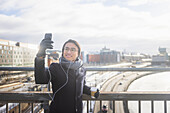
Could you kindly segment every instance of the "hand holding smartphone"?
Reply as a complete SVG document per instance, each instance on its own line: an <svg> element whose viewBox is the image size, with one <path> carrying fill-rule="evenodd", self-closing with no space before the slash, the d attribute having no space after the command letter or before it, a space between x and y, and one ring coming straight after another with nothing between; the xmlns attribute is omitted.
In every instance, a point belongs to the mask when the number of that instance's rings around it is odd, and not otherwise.
<svg viewBox="0 0 170 113"><path fill-rule="evenodd" d="M46 49L53 49L53 44L52 46L53 41L51 40L52 38L52 33L46 33L44 39L42 40L40 44L40 48L37 54L37 57L41 57L45 58L46 53Z"/></svg>
<svg viewBox="0 0 170 113"><path fill-rule="evenodd" d="M53 49L53 47L52 42L53 44L52 37L52 33L46 33L44 39L46 44L45 45L47 49Z"/></svg>
<svg viewBox="0 0 170 113"><path fill-rule="evenodd" d="M46 33L45 35L45 39L50 40L52 39L52 33Z"/></svg>

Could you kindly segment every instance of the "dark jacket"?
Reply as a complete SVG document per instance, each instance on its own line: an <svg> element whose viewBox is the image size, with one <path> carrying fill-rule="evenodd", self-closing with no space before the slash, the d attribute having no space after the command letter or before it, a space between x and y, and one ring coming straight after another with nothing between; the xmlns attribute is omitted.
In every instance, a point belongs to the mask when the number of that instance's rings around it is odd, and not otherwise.
<svg viewBox="0 0 170 113"><path fill-rule="evenodd" d="M66 83L67 83L62 89L57 92L54 98L53 102L51 102L50 109L50 113L82 113L82 94L84 93L90 95L90 87L86 86L85 83L85 78L86 72L84 68L82 66L79 70L79 74L76 74L76 70L69 69L68 74L69 75L66 74L68 69L64 67L61 67L61 65L57 63L52 63L49 68L51 75L51 79L53 94L61 87ZM48 70L45 69L44 64L44 59L36 58L35 59L35 80L37 84L46 84L49 82L50 78L50 76ZM68 79L68 81L66 80ZM68 75L68 78L67 77Z"/></svg>

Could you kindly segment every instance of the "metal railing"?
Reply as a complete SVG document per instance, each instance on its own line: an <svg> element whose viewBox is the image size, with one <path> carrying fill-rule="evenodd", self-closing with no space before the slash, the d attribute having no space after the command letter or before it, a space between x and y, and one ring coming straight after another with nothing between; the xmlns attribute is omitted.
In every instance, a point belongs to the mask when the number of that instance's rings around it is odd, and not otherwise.
<svg viewBox="0 0 170 113"><path fill-rule="evenodd" d="M87 101L87 113L89 113L89 101L93 100L95 101L99 101L100 105L99 106L100 112L102 109L102 102L105 101L111 101L112 105L112 112L115 113L116 111L115 103L118 101L122 101L125 106L124 107L124 111L125 113L129 113L128 107L128 103L131 101L137 101L138 103L138 112L141 113L142 109L141 108L141 102L144 101L150 101L151 103L151 113L154 113L154 102L159 100L164 102L164 113L167 113L168 110L167 103L170 99L170 92L101 92L99 98L96 99L92 98L90 97L92 96L83 95L83 101ZM45 113L48 113L49 109L49 100L50 102L49 92L32 92L28 91L26 92L0 92L0 103L5 103L6 105L6 112L8 113L8 103L19 103L19 108L19 112L21 112L21 105L20 103L31 103L31 111L34 112L34 103L42 103L43 107ZM170 71L170 68L86 68L87 71L122 71L120 72L129 71ZM0 71L34 71L34 68L32 67L0 67ZM50 94L52 95L51 91Z"/></svg>
<svg viewBox="0 0 170 113"><path fill-rule="evenodd" d="M112 103L112 107L113 113L115 113L115 102L118 101L122 101L126 103L127 105L127 109L126 107L125 112L126 113L128 113L128 110L126 111L128 108L128 102L133 101L137 101L138 103L138 112L141 113L141 102L144 101L151 101L151 113L154 113L154 101L163 101L164 103L164 113L167 113L167 101L170 100L170 92L101 92L100 96L96 99L86 95L83 95L83 100L86 101L87 101L87 113L89 113L89 101L93 100L95 101L99 101L100 103L100 112L102 108L102 101L111 101ZM51 100L49 96L49 93L52 95L52 93L51 92L39 92L35 91L37 92L0 92L0 103L6 103L7 105L6 111L7 109L8 111L8 103L31 103L32 107L32 113L34 112L34 103L41 103L43 104L44 112L47 113L48 113L49 109L48 110L49 105L49 101ZM22 111L20 110L19 110L20 112ZM7 110L6 112L8 112Z"/></svg>
<svg viewBox="0 0 170 113"><path fill-rule="evenodd" d="M86 68L86 71L123 71L121 72L130 71L170 71L170 68L169 67L163 68L107 68L99 67L97 68ZM34 71L34 67L0 67L0 71Z"/></svg>

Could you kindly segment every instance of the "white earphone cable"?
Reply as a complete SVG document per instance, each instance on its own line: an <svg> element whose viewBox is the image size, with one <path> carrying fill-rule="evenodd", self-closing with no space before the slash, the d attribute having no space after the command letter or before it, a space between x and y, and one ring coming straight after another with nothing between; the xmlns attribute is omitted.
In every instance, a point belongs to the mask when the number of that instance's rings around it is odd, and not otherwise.
<svg viewBox="0 0 170 113"><path fill-rule="evenodd" d="M48 93L50 97L52 100L53 101L56 94L58 92L68 83L68 73L71 65L71 61L67 70L67 71L66 73L62 66L60 62L60 65L61 67L66 76L66 81L60 88L56 90L52 98L51 95ZM48 67L48 70L50 77L48 84L48 89L49 89L51 78L51 73Z"/></svg>

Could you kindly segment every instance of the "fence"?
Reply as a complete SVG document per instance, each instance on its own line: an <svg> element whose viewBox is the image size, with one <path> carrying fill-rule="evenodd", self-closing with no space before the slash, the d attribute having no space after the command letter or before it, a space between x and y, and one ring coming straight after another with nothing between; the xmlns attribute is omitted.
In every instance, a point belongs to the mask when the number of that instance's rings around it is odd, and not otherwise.
<svg viewBox="0 0 170 113"><path fill-rule="evenodd" d="M90 97L91 96L83 95L83 101L87 101L87 113L89 113L89 101L93 100L95 101L99 101L100 105L99 103L100 112L102 109L102 101L111 101L112 105L112 109L113 113L117 112L116 111L116 107L115 106L116 101L122 101L124 106L124 112L126 113L130 112L128 110L128 103L131 101L137 101L138 103L138 112L141 113L141 102L144 101L150 101L151 103L151 113L154 113L154 102L159 100L164 102L164 113L167 113L168 110L167 103L170 99L170 92L101 92L99 98L95 99ZM49 109L49 102L50 100L49 93L52 95L52 93L51 92L34 92L29 91L25 92L0 92L0 103L5 103L6 105L6 112L8 113L8 103L19 103L19 112L21 112L21 103L31 103L31 109L32 113L35 112L34 108L35 103L42 103L43 106L41 107L43 108L45 113L48 113ZM86 68L87 71L131 71L170 71L170 68ZM0 67L0 71L33 71L34 69L35 68L29 67Z"/></svg>

